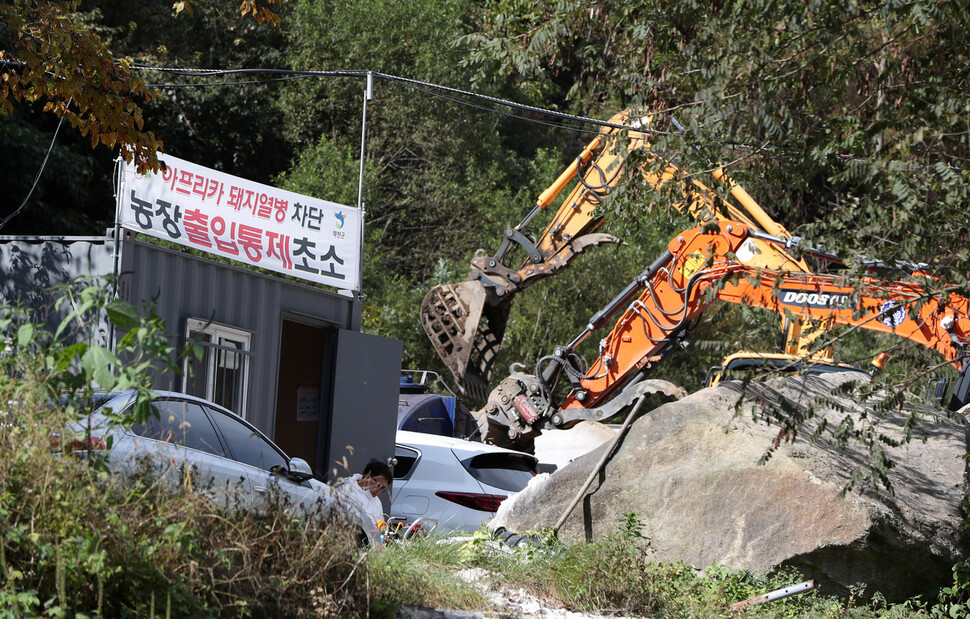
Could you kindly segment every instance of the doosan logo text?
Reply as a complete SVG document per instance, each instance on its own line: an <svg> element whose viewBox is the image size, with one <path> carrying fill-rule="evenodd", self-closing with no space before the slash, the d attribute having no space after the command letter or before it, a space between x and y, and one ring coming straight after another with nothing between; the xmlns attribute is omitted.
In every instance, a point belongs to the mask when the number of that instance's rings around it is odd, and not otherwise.
<svg viewBox="0 0 970 619"><path fill-rule="evenodd" d="M782 304L823 308L842 307L848 304L851 296L847 294L840 294L820 293L791 290L782 290L781 300Z"/></svg>

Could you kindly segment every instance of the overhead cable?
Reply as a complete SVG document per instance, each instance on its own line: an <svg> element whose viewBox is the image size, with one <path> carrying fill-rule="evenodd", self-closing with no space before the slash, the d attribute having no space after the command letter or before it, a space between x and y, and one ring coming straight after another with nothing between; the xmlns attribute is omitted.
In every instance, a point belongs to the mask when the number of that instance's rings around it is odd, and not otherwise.
<svg viewBox="0 0 970 619"><path fill-rule="evenodd" d="M9 221L23 210L35 189L46 167L49 157L56 142L58 133L63 123L66 112L74 98L69 98L65 106L65 110L61 115L50 144L39 169L27 194L18 208L12 213L0 221L0 229L2 229Z"/></svg>
<svg viewBox="0 0 970 619"><path fill-rule="evenodd" d="M286 75L292 77L339 77L366 78L369 74L374 78L397 83L421 90L435 96L444 96L431 91L445 92L463 97L487 102L507 108L578 123L616 129L636 129L640 131L645 129L547 109L434 83L377 72L362 70L317 71L281 69L190 69L158 66L135 63L131 67L141 70L147 70L190 77L210 77L239 74L272 74ZM471 105L465 101L455 98L448 98L456 103ZM523 120L535 121L527 118ZM478 107L485 110L489 108Z"/></svg>

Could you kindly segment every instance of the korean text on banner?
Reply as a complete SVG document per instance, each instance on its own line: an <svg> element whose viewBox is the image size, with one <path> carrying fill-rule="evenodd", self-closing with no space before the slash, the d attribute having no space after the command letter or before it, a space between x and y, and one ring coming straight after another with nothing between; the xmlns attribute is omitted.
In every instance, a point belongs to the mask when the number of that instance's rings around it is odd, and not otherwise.
<svg viewBox="0 0 970 619"><path fill-rule="evenodd" d="M358 290L360 282L360 212L355 208L294 193L211 170L160 152L158 160L166 162L166 169L157 173L137 174L133 165L123 164L123 183L119 204L121 225L126 228L256 266L346 290Z"/></svg>

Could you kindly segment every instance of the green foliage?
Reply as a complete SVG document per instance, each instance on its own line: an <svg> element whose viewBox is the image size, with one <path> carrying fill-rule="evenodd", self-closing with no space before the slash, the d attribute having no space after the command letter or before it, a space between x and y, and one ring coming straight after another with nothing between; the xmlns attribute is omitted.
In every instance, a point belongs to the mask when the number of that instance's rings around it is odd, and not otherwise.
<svg viewBox="0 0 970 619"><path fill-rule="evenodd" d="M970 612L970 558L953 565L953 585L941 589L937 606L933 607L930 616L951 619L967 616Z"/></svg>
<svg viewBox="0 0 970 619"><path fill-rule="evenodd" d="M25 198L37 172L44 168L35 190L23 213L5 226L4 233L31 234L100 234L114 223L113 172L117 149L91 148L93 132L100 132L102 143L111 145L107 133L120 131L117 146L141 135L141 140L121 149L140 149L140 161L152 162L156 148L185 159L259 182L267 182L287 166L294 151L283 139L282 118L275 107L279 83L225 78L233 85L193 88L198 80L131 68L131 59L152 66L237 68L261 66L284 67L282 32L235 2L193 2L191 9L180 14L172 2L151 0L133 6L99 0L79 2L2 3L21 16L39 40L49 25L43 14L49 11L60 15L53 22L60 30L43 53L44 67L73 74L72 79L47 81L50 93L35 92L19 101L7 97L13 111L0 116L0 158L23 171L12 179L4 210L7 215ZM61 103L74 96L62 126L45 167L44 156L51 143ZM12 38L15 33L0 25L0 46L11 60L20 54ZM58 51L58 47L74 40L91 42ZM82 72L75 67L93 65L96 70ZM43 105L45 97L52 97L53 108ZM82 126L74 122L73 113L83 120ZM118 96L117 87L129 93Z"/></svg>
<svg viewBox="0 0 970 619"><path fill-rule="evenodd" d="M849 273L859 272L861 256L926 263L943 280L968 291L967 54L967 3L925 0L907 3L629 1L516 0L476 3L461 0L298 2L280 8L283 31L253 23L261 6L212 2L168 3L84 3L102 12L80 15L75 2L2 3L4 53L29 61L27 73L6 72L2 101L48 102L96 141L155 145L141 124L144 115L173 154L256 180L274 179L292 158L286 187L331 200L355 203L363 82L339 78L203 89L165 87L157 103L137 103L147 92L111 55L184 66L370 70L419 79L603 118L630 104L656 109L662 130L675 117L687 130L657 134L655 148L697 175L722 161L778 221L851 260ZM318 582L325 549L291 573L276 546L253 546L249 556L214 541L260 538L264 521L245 526L183 496L112 494L94 466L51 470L46 431L31 436L24 428L62 426L53 416L30 417L64 389L86 390L93 378L105 386L141 385L156 354L171 355L151 320L144 322L129 308L82 290L72 291L74 306L102 310L127 329L116 355L95 344L63 345L18 311L3 316L7 348L0 390L18 424L0 423L4 454L0 514L4 519L2 605L37 612L105 608L108 598L139 614L171 607L229 613L235 599L258 605L263 590L327 614L362 608L330 587L292 589L292 582ZM407 85L378 79L368 121L364 330L405 340L407 365L424 368L437 363L416 320L421 297L433 284L462 279L475 248L495 249L505 228L516 223L587 138L473 111ZM684 566L649 564L633 517L617 535L592 545L494 553L482 535L468 548L468 564L502 570L539 591L583 608L620 606L666 616L723 614L725 599L788 584L710 569L703 578ZM667 213L667 196L624 187L610 206L610 229L630 246L593 250L562 275L517 298L499 368L515 360L528 363L574 336L587 319L642 269L683 222ZM713 310L696 329L689 350L662 363L657 375L692 386L721 354L777 340L777 317L737 307ZM423 542L374 556L386 610L419 598L415 581L435 588L456 560ZM898 357L880 386L894 394L885 407L921 397L927 369L939 360L896 339L841 333L838 350L843 361L865 363L875 349L893 348ZM828 600L806 608L799 600L759 613L834 617L875 616L870 610ZM7 117L1 139L42 155L46 140L22 130L37 123ZM876 454L889 439L866 423L834 427L837 440L861 440ZM965 565L935 612L951 616L964 610ZM275 589L254 572L242 585L225 576L270 556ZM90 538L79 525L84 517L117 527L104 539ZM81 180L85 158L57 162L59 175ZM333 550L334 583L346 583L347 552ZM450 591L437 591L429 597L461 605L477 603ZM130 506L137 523L103 505L108 498ZM89 328L77 311L60 334ZM273 543L295 543L295 529L282 528ZM77 518L54 509L91 503ZM51 525L34 540L28 518ZM75 226L104 225L104 215L79 219ZM907 437L920 435L914 419L902 428ZM883 607L878 616L904 616L899 608ZM296 544L284 559L305 552Z"/></svg>
<svg viewBox="0 0 970 619"><path fill-rule="evenodd" d="M96 0L79 5L69 2L9 6L6 37L19 42L19 22L52 29L51 50L71 40L82 67L97 67L109 56L130 56L153 64L221 68L289 66L301 70L370 70L498 95L541 106L606 118L627 105L657 110L656 149L698 176L720 161L781 223L858 263L860 256L926 262L943 280L967 289L966 145L966 5L942 0L920 0L914 3L752 2L541 1L299 2L279 6L280 28L254 5L154 0L134 6ZM432 287L438 264L461 277L471 254L481 246L491 251L588 137L461 107L418 86L378 78L369 111L366 196L367 210L366 321L386 335L401 327L410 360L436 363L428 345L405 315L418 313L411 292ZM143 113L173 154L256 180L275 179L291 160L288 188L354 204L363 80L331 77L206 88L163 87L156 103L126 111L134 122ZM609 213L610 225L636 252L608 254L607 264L572 270L561 287L537 285L530 306L515 309L506 344L506 360L530 363L574 332L680 224L668 214L670 195L621 186ZM775 341L773 321L740 310L722 313L730 322L707 322L695 338L705 349L662 364L663 377L695 385L707 364L690 360L733 350L735 341ZM904 364L900 384L913 383L926 364ZM872 356L870 346L839 347L852 361ZM111 213L78 219L76 226L103 225ZM48 54L38 37L23 44L40 58ZM147 73L147 81L194 81ZM71 75L62 84L76 90L81 78Z"/></svg>
<svg viewBox="0 0 970 619"><path fill-rule="evenodd" d="M485 605L480 592L457 574L471 567L492 586L523 587L557 604L590 612L611 609L654 616L729 616L728 603L791 584L797 576L789 571L757 578L712 565L703 575L683 564L650 562L650 543L636 514L626 514L615 533L594 543L563 547L548 533L531 536L532 544L510 549L498 546L484 529L459 548L431 536L394 544L380 552L359 553L352 530L327 518L295 519L284 503L273 503L256 515L213 505L190 473L177 485L159 483L158 471L149 463L123 480L81 452L64 449L78 435L76 422L85 410L81 398L59 399L65 388L84 395L95 376L109 385L147 389L148 358L172 355L163 338L164 327L150 311L146 316L93 286L74 285L61 290L71 310L54 334L33 323L24 309L6 308L1 323L5 347L0 359L0 399L5 403L0 418L0 524L0 616L207 616L226 615L313 616L392 616L401 606L478 609ZM903 617L905 611L923 612L918 602L868 609L808 594L748 612L755 617ZM127 330L118 342L118 357L85 338L101 312L113 325ZM964 608L966 565L955 566L955 586L944 591L934 616L952 616ZM59 436L59 454L52 453L52 436ZM116 370L105 376L103 364Z"/></svg>
<svg viewBox="0 0 970 619"><path fill-rule="evenodd" d="M387 617L402 606L420 603L416 589L429 592L424 603L436 608L482 609L479 588L526 590L552 608L567 608L573 611L659 617L737 617L730 605L804 582L805 578L794 570L784 569L757 576L715 564L701 571L680 563L664 563L651 560L649 541L643 536L640 519L633 513L624 516L615 533L591 543L562 546L550 533L532 535L533 544L509 548L497 542L486 528L476 532L471 539L430 537L415 539L367 556L371 574L381 581L376 587L378 601L371 606ZM892 605L877 595L871 601L831 597L817 590L768 603L748 606L743 616L759 618L898 619L919 616L955 617L946 605L947 592L936 607L915 599ZM464 570L465 580L454 578L458 570Z"/></svg>
<svg viewBox="0 0 970 619"><path fill-rule="evenodd" d="M37 316L33 310L17 307L0 307L0 326L7 345L0 359L0 387L11 390L10 397L34 402L55 401L64 396L69 413L78 414L77 403L87 399L94 388L109 390L135 390L139 395L135 410L140 422L145 420L153 370L175 370L177 361L165 335L161 319L151 311L145 318L130 303L113 298L108 285L78 280L54 289L56 296L55 309L63 309L63 318L52 334L42 326L45 316ZM96 340L99 319L102 315L120 330L113 350Z"/></svg>
<svg viewBox="0 0 970 619"><path fill-rule="evenodd" d="M359 181L359 152L355 152L349 144L335 144L329 137L321 136L315 145L302 151L290 170L277 178L277 185L281 188L300 191L308 195L319 197L342 204L356 206ZM365 166L364 186L370 186L375 180L374 169Z"/></svg>
<svg viewBox="0 0 970 619"><path fill-rule="evenodd" d="M444 370L418 323L418 309L425 293L437 283L435 273L443 264L453 281L463 279L474 250L497 245L505 228L529 209L539 191L523 193L521 183L535 181L528 170L517 169L516 140L503 140L506 128L501 118L452 103L420 87L376 78L373 100L368 103L367 135L363 200L365 204L364 331L404 340L405 366ZM297 2L288 20L289 61L294 68L323 70L362 69L460 87L467 83L467 72L457 65L462 52L452 47L452 41L466 26L466 2L451 0L423 0L419 2ZM300 148L292 168L284 177L288 189L356 205L364 80L332 79L290 81L280 99L291 139Z"/></svg>
<svg viewBox="0 0 970 619"><path fill-rule="evenodd" d="M484 607L484 601L480 593L459 577L457 571L461 566L460 555L451 543L438 543L438 538L418 538L390 544L382 552L370 553L367 557L367 566L371 576L376 582L374 589L377 600L372 604L372 611L378 611L378 616L392 616L394 611L403 606L428 606L436 608L461 609L475 609Z"/></svg>
<svg viewBox="0 0 970 619"><path fill-rule="evenodd" d="M568 111L601 117L627 106L655 110L654 150L699 176L720 162L781 224L849 260L848 274L860 274L865 257L925 263L940 280L925 282L936 294L944 281L967 293L967 179L966 72L968 40L961 26L969 16L965 4L931 0L905 4L765 1L727 3L612 1L596 3L504 0L476 8L476 29L459 39L471 52L465 63L478 86L499 85ZM711 309L690 339L698 345L661 363L656 375L691 387L718 355L741 349L777 350L778 319L747 308ZM909 398L922 398L927 376L953 376L934 356L901 339L848 332L833 334L841 362L865 364L878 352L889 349L900 359L883 376L886 387ZM610 213L626 242L645 251L647 263L656 239L658 214L675 196L643 191L628 186L631 198ZM538 327L562 330L563 316L579 325L598 305L583 297L559 306L558 291L532 303L544 306L526 324L535 330L537 347L545 351L565 340ZM572 266L568 290L582 297L602 282ZM513 324L508 337L517 353L525 351L520 330ZM902 271L887 271L887 279L906 277ZM595 274L615 283L605 268Z"/></svg>
<svg viewBox="0 0 970 619"><path fill-rule="evenodd" d="M381 261L367 272L366 292L381 288L383 278L405 277L412 285L425 280L439 258L451 259L470 254L487 235L481 228L481 215L497 208L510 165L496 133L497 118L461 107L409 85L376 78L373 99L368 105L366 160L367 177L363 197L367 209L366 248ZM456 52L447 46L462 23L463 2L427 0L409 3L391 2L298 2L289 21L290 64L302 70L364 69L444 84L462 83L464 78L456 63L442 62ZM360 154L364 80L332 79L289 82L280 101L293 140L301 148L288 183L291 188L329 199L333 196L353 196L356 205L356 175L352 163Z"/></svg>
<svg viewBox="0 0 970 619"><path fill-rule="evenodd" d="M141 70L138 75L150 84L157 85L157 98L146 106L146 117L165 142L165 152L196 163L265 184L287 166L293 152L283 137L283 119L275 105L281 89L279 82L230 76L209 82L214 86L194 87L201 81L196 78ZM241 14L240 4L225 2L193 2L191 14L179 13L168 0L153 0L126 7L110 1L87 0L101 15L97 23L114 54L131 57L149 66L230 69L285 66L285 47L283 31L269 23L255 23L251 16Z"/></svg>
<svg viewBox="0 0 970 619"><path fill-rule="evenodd" d="M277 4L279 0L247 0L241 4L204 2L144 3L120 15L115 4L95 1L84 3L84 13L79 0L0 3L0 38L3 42L0 56L6 61L0 82L0 109L9 114L15 102L25 101L66 120L94 146L119 147L124 160L153 168L159 165L154 154L163 147L155 132L145 128L146 111L156 116L160 109L146 106L158 96L132 68L131 57L153 53L155 59L165 61L168 44L184 54L181 58L206 59L224 67L234 51L253 49L251 58L260 57L249 33L279 23L279 16L263 4ZM246 130L242 122L205 134L201 122L187 130L198 140L213 142L228 134L238 137ZM232 94L232 111L246 110L246 95ZM174 19L185 8L201 17L196 22ZM190 118L185 105L178 112L181 121L187 124L198 118ZM163 40L152 43L145 38L161 32ZM258 113L249 118L255 122L264 116ZM199 23L209 29L200 33ZM186 40L194 49L182 47Z"/></svg>
<svg viewBox="0 0 970 619"><path fill-rule="evenodd" d="M457 51L450 48L449 41L461 24L465 2L461 0L423 0L407 3L379 0L342 2L301 0L293 4L292 15L287 17L289 44L288 60L294 68L302 70L366 70L420 80L447 83L460 76L457 70ZM351 79L322 81L316 80L293 83L285 94L284 107L291 121L288 130L297 135L301 143L312 143L321 135L359 134L363 82ZM428 111L435 103L434 99L412 96L414 91L406 90L397 95L386 92L389 85L377 81L373 105L379 118L389 111L392 119L406 120L398 115L406 109ZM423 129L447 121L443 118L426 118L411 116L406 123L382 129L388 136L393 132L408 141L421 136ZM400 157L403 153L385 152L381 157ZM434 148L438 140L429 140L423 145ZM388 97L395 97L392 106L387 105ZM451 136L443 134L436 137L446 140Z"/></svg>
<svg viewBox="0 0 970 619"><path fill-rule="evenodd" d="M262 612L277 616L300 616L318 608L325 615L353 613L356 586L348 586L356 564L354 536L346 527L322 521L294 520L283 504L272 505L259 516L219 509L188 483L175 487L160 484L155 467L148 467L119 485L116 478L78 458L52 456L43 445L44 436L36 436L38 443L24 447L26 435L46 433L62 412L48 407L43 416L24 414L21 420L34 425L21 432L3 432L4 450L17 448L26 455L4 465L0 504L4 532L0 540L5 580L0 586L0 616L79 616L86 613L102 616L198 616Z"/></svg>
<svg viewBox="0 0 970 619"><path fill-rule="evenodd" d="M365 278L373 284L369 289L362 325L362 331L378 335L400 339L404 344L404 358L402 362L402 369L433 368L439 362L428 344L427 338L420 324L416 308L420 306L425 292L423 288L415 286L402 276L381 272L380 260L367 259L365 263Z"/></svg>
<svg viewBox="0 0 970 619"><path fill-rule="evenodd" d="M137 389L145 405L150 393L151 368L164 368L172 360L163 325L152 312L142 313L98 287L75 284L61 289L60 300L72 309L52 334L22 308L3 308L0 324L4 346L0 359L0 452L6 455L0 460L0 617L46 616L203 616L261 614L269 616L354 616L367 606L367 576L357 574L359 560L354 531L328 514L299 519L279 496L256 515L230 505L218 506L200 490L205 482L184 471L179 484L167 483L154 462L145 462L134 473L122 477L103 466L111 456L110 445L102 458L86 447L92 444L83 424L94 385L114 389ZM101 315L123 332L114 345L117 355L94 341ZM147 405L115 420L126 425L147 419Z"/></svg>
<svg viewBox="0 0 970 619"><path fill-rule="evenodd" d="M152 97L152 93L139 78L132 76L130 62L118 62L78 11L79 0L42 2L0 2L0 33L4 47L0 56L5 61L0 81L0 109L5 113L12 111L14 102L26 101L65 119L84 136L88 137L92 148L101 144L109 147L120 146L122 156L128 161L136 161L141 169L146 163L157 166L155 151L162 147L153 132L145 130L141 104Z"/></svg>
<svg viewBox="0 0 970 619"><path fill-rule="evenodd" d="M516 1L495 3L483 11L480 30L466 37L474 45L471 62L481 80L487 74L530 83L538 79L562 81L576 110L609 99L670 111L688 129L685 135L658 136L657 150L677 153L683 169L704 170L710 161L728 161L732 173L791 230L812 222L806 229L842 253L935 262L946 269L944 280L963 282L964 260L940 249L965 245L966 158L966 104L962 97L968 41L958 25L967 22L967 7L958 3L930 0L907 4L746 2L709 3L604 2L589 10L580 2L541 2L524 12Z"/></svg>

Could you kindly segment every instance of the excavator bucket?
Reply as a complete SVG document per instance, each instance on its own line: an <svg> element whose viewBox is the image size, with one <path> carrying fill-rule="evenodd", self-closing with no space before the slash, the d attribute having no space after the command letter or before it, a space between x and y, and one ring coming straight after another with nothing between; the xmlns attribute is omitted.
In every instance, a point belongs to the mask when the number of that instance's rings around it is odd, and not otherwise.
<svg viewBox="0 0 970 619"><path fill-rule="evenodd" d="M511 297L496 304L488 304L488 295L483 285L477 280L467 280L460 283L435 286L426 296L421 306L420 314L422 325L440 357L456 379L462 393L478 401L486 401L489 391L489 380L504 334L511 306Z"/></svg>

